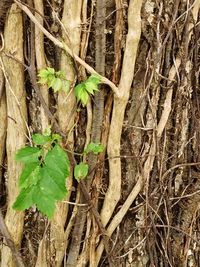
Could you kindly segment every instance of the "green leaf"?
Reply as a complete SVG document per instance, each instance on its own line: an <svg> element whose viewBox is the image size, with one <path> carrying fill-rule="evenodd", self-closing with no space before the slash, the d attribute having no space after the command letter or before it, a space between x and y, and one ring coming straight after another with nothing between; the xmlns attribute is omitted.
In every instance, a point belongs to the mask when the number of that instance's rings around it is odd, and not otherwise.
<svg viewBox="0 0 200 267"><path fill-rule="evenodd" d="M81 94L79 93L85 90L85 84L83 83L81 83L76 86L75 87L74 91L75 90L75 92L74 92L76 97L77 97L78 100L80 100L79 95Z"/></svg>
<svg viewBox="0 0 200 267"><path fill-rule="evenodd" d="M86 81L85 84L85 85L87 92L93 95L94 95L94 91L99 91L98 86L98 85L90 81Z"/></svg>
<svg viewBox="0 0 200 267"><path fill-rule="evenodd" d="M65 79L65 74L63 70L59 70L61 71L58 71L55 73L56 77L60 78L61 79Z"/></svg>
<svg viewBox="0 0 200 267"><path fill-rule="evenodd" d="M85 106L87 103L89 98L89 94L87 93L86 88L84 83L82 83L78 85L75 88L75 96L76 96L78 101L82 101L80 102Z"/></svg>
<svg viewBox="0 0 200 267"><path fill-rule="evenodd" d="M62 84L63 86L62 81L60 78L55 78L55 80L53 84L52 85L52 90L53 88L54 92L57 92L61 90L62 88Z"/></svg>
<svg viewBox="0 0 200 267"><path fill-rule="evenodd" d="M67 192L65 183L66 181L66 176L62 175L55 174L55 171L51 169L50 170L47 166L43 166L45 167L41 168L41 179L39 182L39 187L40 187L42 191L44 187L46 194L52 197L56 200L60 200L64 198L65 197Z"/></svg>
<svg viewBox="0 0 200 267"><path fill-rule="evenodd" d="M79 180L86 178L87 174L88 174L88 170L89 170L88 164L86 164L82 162L81 163L75 166L74 171L74 175L76 179L76 180L80 181Z"/></svg>
<svg viewBox="0 0 200 267"><path fill-rule="evenodd" d="M19 185L20 189L26 189L26 188L37 184L37 183L40 178L39 171L40 173L40 165L39 167L38 163L33 163L26 165L23 169L19 179Z"/></svg>
<svg viewBox="0 0 200 267"><path fill-rule="evenodd" d="M49 71L46 69L41 69L38 74L38 77L45 78L47 78L48 74L49 76Z"/></svg>
<svg viewBox="0 0 200 267"><path fill-rule="evenodd" d="M65 178L69 176L70 168L70 164L67 155L61 147L57 144L56 144L53 149L48 152L45 158L45 163L48 168L52 170L57 172L58 175L61 175L65 177Z"/></svg>
<svg viewBox="0 0 200 267"><path fill-rule="evenodd" d="M70 164L67 155L60 145L56 144L52 149L48 151L44 160L43 166L41 166L38 157L42 151L40 149L29 147L20 150L17 155L19 160L26 164L23 170L19 179L19 186L21 190L13 206L16 210L22 210L26 209L35 204L40 211L44 214L48 216L48 218L52 218L55 210L56 205L56 201L63 199L67 195L66 183L66 179L69 175L70 171ZM44 136L36 134L34 138L39 143L43 142L43 138L46 137L50 138L55 141L60 139L60 137L57 133L51 136ZM30 157L35 160L37 159L37 161L30 162Z"/></svg>
<svg viewBox="0 0 200 267"><path fill-rule="evenodd" d="M92 152L96 155L104 151L104 148L102 144L100 143L95 143L91 142L84 151L85 154L86 152L86 154L90 152Z"/></svg>
<svg viewBox="0 0 200 267"><path fill-rule="evenodd" d="M51 134L51 125L50 125L44 130L43 135L46 136L50 136Z"/></svg>
<svg viewBox="0 0 200 267"><path fill-rule="evenodd" d="M60 143L62 139L62 137L58 134L52 134L52 142L55 142Z"/></svg>
<svg viewBox="0 0 200 267"><path fill-rule="evenodd" d="M41 78L38 80L38 84L39 83L43 85L48 83L48 78Z"/></svg>
<svg viewBox="0 0 200 267"><path fill-rule="evenodd" d="M101 81L101 76L100 76L97 74L93 74L85 81L88 82L86 81L91 82L94 84L98 85Z"/></svg>
<svg viewBox="0 0 200 267"><path fill-rule="evenodd" d="M27 147L23 148L17 151L16 156L16 160L24 163L30 163L39 162L39 157L41 153L41 149L36 147Z"/></svg>
<svg viewBox="0 0 200 267"><path fill-rule="evenodd" d="M81 94L80 99L83 106L85 106L87 104L89 97L88 93L85 91L84 90Z"/></svg>
<svg viewBox="0 0 200 267"><path fill-rule="evenodd" d="M33 197L34 193L35 187L29 187L25 189L22 189L20 193L17 198L12 207L17 210L24 210L30 208L34 203Z"/></svg>
<svg viewBox="0 0 200 267"><path fill-rule="evenodd" d="M52 218L55 210L55 199L51 196L46 193L46 189L44 188L37 187L33 196L33 201L36 205L39 211L40 211L50 219Z"/></svg>
<svg viewBox="0 0 200 267"><path fill-rule="evenodd" d="M52 87L53 88L55 83L56 83L57 78L54 76L50 77L49 76L48 82L49 83L47 83L49 88Z"/></svg>
<svg viewBox="0 0 200 267"><path fill-rule="evenodd" d="M32 136L33 142L37 145L43 145L47 143L51 142L51 138L50 136L46 136L41 134L35 134L33 135Z"/></svg>
<svg viewBox="0 0 200 267"><path fill-rule="evenodd" d="M55 75L55 69L53 68L47 67L48 74Z"/></svg>

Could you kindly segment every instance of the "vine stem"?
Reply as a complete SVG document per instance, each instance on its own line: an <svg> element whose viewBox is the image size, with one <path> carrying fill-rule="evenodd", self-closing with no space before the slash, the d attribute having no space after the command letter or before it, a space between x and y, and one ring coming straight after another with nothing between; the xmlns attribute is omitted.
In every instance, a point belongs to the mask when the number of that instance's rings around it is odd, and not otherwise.
<svg viewBox="0 0 200 267"><path fill-rule="evenodd" d="M97 72L89 65L83 60L80 57L73 53L73 52L65 43L61 41L56 38L50 33L41 25L37 19L28 8L19 1L18 0L14 0L15 3L19 6L21 10L23 10L35 25L43 32L46 37L52 41L55 45L59 47L65 51L71 56L81 65L90 73L99 75L101 79L101 83L107 84L113 91L117 97L120 97L120 93L117 86L115 84L105 77L101 75Z"/></svg>

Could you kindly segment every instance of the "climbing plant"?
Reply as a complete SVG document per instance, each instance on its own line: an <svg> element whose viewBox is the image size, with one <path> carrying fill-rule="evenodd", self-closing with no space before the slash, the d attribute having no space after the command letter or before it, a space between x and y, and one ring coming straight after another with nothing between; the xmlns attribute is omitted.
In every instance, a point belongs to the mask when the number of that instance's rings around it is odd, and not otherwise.
<svg viewBox="0 0 200 267"><path fill-rule="evenodd" d="M68 92L70 87L70 81L65 78L66 77L64 72L60 70L56 72L54 68L49 68L49 67L45 69L41 69L38 74L39 79L37 83L43 84L47 84L48 88L52 88L54 92L57 92L62 90L66 92ZM97 74L92 74L84 82L80 83L75 86L74 91L74 92L78 102L79 100L84 107L87 104L88 100L91 95L94 95L94 92L99 90L98 87L101 81L101 77Z"/></svg>
<svg viewBox="0 0 200 267"><path fill-rule="evenodd" d="M69 176L70 172L70 163L66 151L63 149L61 144L62 138L59 134L52 134L49 126L43 134L37 133L32 135L33 146L27 146L17 151L15 159L25 165L19 178L19 186L20 192L16 200L13 205L13 208L17 210L24 210L29 208L34 205L45 215L50 219L53 217L56 205L56 201L62 200L67 194L66 180ZM70 87L70 81L67 80L63 71L58 71L56 72L54 68L48 68L40 70L38 74L38 83L42 84L46 84L48 88L52 88L55 93L62 90L67 93ZM86 81L79 84L75 87L75 95L78 102L79 100L84 107L86 105L90 96L94 94L94 91L98 91L98 85L100 82L100 76L92 74ZM104 148L100 143L90 143L86 148L81 155L81 162L74 167L74 177L79 181L87 177L89 168L88 164L83 162L83 155L86 155L91 152L97 155L99 153L103 152Z"/></svg>

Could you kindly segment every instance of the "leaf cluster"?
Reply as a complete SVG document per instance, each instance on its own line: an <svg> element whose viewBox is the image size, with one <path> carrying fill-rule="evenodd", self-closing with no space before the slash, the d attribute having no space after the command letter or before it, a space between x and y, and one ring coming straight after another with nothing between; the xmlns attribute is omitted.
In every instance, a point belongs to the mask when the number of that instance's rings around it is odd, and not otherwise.
<svg viewBox="0 0 200 267"><path fill-rule="evenodd" d="M85 106L87 103L90 96L90 95L94 95L95 90L96 91L99 91L98 86L99 85L101 81L101 77L100 76L96 74L92 74L87 80L79 84L75 87L75 95L78 101L80 101L83 106Z"/></svg>
<svg viewBox="0 0 200 267"><path fill-rule="evenodd" d="M24 164L22 172L19 178L19 186L20 192L14 204L13 203L13 208L17 210L24 210L34 205L45 215L49 218L52 218L55 210L56 205L56 201L61 200L66 196L67 192L66 183L66 179L69 175L70 171L70 164L66 153L59 144L61 138L58 134L48 135L35 134L32 136L35 147L25 147L19 150L16 154L16 160Z"/></svg>
<svg viewBox="0 0 200 267"><path fill-rule="evenodd" d="M38 82L39 83L45 85L43 84L47 84L48 86L48 88L52 88L54 92L63 91L67 93L68 92L70 87L70 83L69 81L65 79L65 75L63 71L58 71L56 72L54 68L49 68L49 67L45 69L41 69L38 74L39 79Z"/></svg>

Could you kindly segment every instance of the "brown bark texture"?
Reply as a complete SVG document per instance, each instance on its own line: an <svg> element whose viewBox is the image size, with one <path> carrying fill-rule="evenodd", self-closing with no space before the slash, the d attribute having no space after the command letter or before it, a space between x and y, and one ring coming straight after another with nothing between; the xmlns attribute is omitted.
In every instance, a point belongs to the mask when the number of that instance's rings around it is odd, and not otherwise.
<svg viewBox="0 0 200 267"><path fill-rule="evenodd" d="M65 0L61 1L55 0L0 1L0 31L1 35L0 64L0 267L30 266L41 267L98 267L102 266L139 267L200 267L200 261L200 119L200 84L199 80L200 66L200 0ZM61 134L63 146L68 154L71 166L70 176L66 184L68 191L67 197L56 204L56 209L53 219L49 220L34 207L21 212L14 210L12 206L19 192L18 181L23 166L14 159L18 149L27 145L32 145L31 134L44 132L50 125L53 132ZM38 71L48 67L63 71L71 85L68 93L62 91L55 93L45 85L40 85L37 81ZM88 78L90 74L99 74L101 81L98 92L90 96L86 106L81 105L75 98L74 87ZM89 165L89 173L87 178L79 182L74 179L73 168L82 160ZM91 153L87 156L81 154L90 142L103 144L105 150L97 156Z"/></svg>

